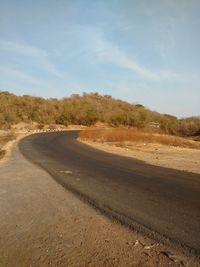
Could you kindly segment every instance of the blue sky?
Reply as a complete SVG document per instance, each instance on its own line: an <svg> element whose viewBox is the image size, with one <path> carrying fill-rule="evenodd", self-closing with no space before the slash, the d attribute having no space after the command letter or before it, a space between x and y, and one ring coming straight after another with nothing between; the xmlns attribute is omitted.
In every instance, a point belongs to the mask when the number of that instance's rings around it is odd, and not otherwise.
<svg viewBox="0 0 200 267"><path fill-rule="evenodd" d="M109 94L115 97L134 103L141 103L150 108L159 112L173 114L180 117L200 115L200 15L200 0L194 0L81 0L37 0L33 1L21 0L0 0L0 90L6 90L19 94L29 94L37 96L60 98L74 93L89 92L98 92L102 94Z"/></svg>

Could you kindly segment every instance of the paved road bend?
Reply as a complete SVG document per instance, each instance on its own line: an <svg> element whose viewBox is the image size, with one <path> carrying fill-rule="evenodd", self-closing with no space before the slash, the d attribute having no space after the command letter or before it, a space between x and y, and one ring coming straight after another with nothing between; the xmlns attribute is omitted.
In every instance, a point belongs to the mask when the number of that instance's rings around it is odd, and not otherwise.
<svg viewBox="0 0 200 267"><path fill-rule="evenodd" d="M41 133L29 136L21 140L19 144L20 150L28 159L47 170L57 181L67 188L81 196L91 204L107 214L136 229L144 232L148 235L159 240L162 239L185 249L200 256L200 175L149 165L141 161L100 151L81 143L76 140L78 134L77 130L68 132Z"/></svg>

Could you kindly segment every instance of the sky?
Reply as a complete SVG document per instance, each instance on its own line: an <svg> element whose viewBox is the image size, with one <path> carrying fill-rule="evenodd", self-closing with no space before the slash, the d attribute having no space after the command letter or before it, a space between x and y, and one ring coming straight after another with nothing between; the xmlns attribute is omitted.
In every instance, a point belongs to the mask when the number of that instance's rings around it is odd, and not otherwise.
<svg viewBox="0 0 200 267"><path fill-rule="evenodd" d="M50 98L60 98L83 92L97 92L101 94L111 95L116 98L125 100L131 103L140 103L153 110L181 117L200 115L200 1L196 0L36 0L32 1L22 0L0 0L0 90L12 92L18 95L28 94Z"/></svg>

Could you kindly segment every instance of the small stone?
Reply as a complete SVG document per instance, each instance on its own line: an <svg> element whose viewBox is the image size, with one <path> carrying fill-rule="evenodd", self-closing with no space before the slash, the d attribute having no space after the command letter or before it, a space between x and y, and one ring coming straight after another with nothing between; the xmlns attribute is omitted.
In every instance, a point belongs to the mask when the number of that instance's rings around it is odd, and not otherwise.
<svg viewBox="0 0 200 267"><path fill-rule="evenodd" d="M134 244L135 248L136 246L140 246L144 247L143 243L141 241L137 240L136 240Z"/></svg>
<svg viewBox="0 0 200 267"><path fill-rule="evenodd" d="M153 244L151 245L146 245L145 244L144 249L149 250L155 247L156 245L157 247L157 244Z"/></svg>

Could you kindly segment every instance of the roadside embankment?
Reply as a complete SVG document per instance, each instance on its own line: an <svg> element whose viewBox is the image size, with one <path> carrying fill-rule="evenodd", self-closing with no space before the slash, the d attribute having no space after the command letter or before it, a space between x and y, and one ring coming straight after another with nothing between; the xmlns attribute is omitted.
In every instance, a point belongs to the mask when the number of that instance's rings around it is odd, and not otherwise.
<svg viewBox="0 0 200 267"><path fill-rule="evenodd" d="M88 129L80 132L79 141L83 142L93 147L107 152L138 159L152 165L164 167L196 173L200 173L200 143L197 141L190 140L186 138L181 138L170 136L157 135L155 134L141 133L140 131L127 129L116 130L114 129Z"/></svg>

